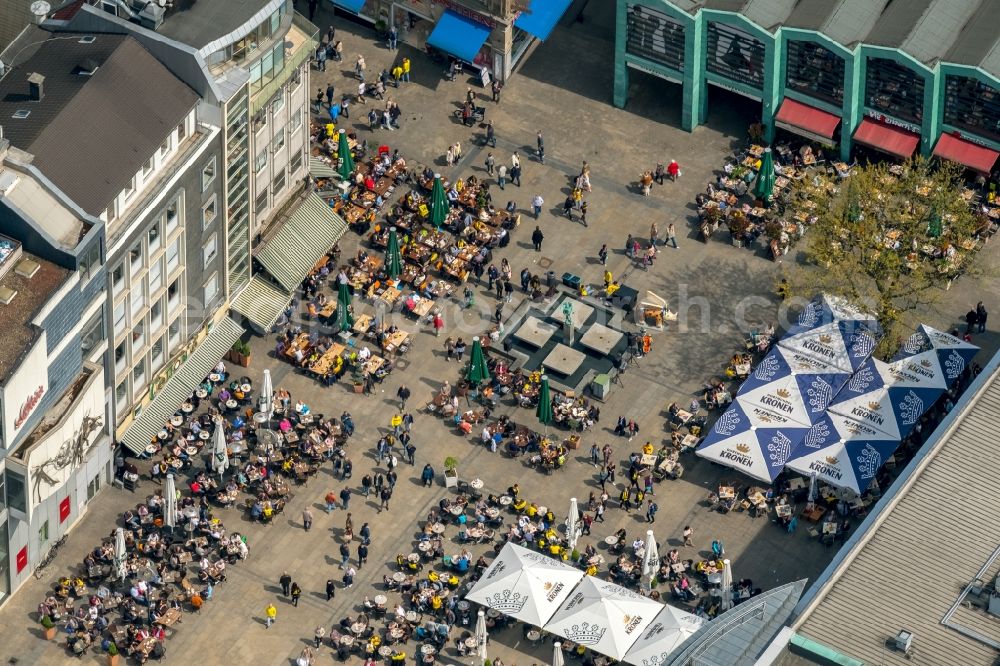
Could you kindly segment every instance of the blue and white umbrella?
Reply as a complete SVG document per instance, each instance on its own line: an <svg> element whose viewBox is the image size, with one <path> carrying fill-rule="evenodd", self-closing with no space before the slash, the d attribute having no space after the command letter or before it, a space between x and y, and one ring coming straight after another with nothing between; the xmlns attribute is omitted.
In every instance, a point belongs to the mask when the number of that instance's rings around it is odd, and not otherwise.
<svg viewBox="0 0 1000 666"><path fill-rule="evenodd" d="M630 648L623 661L634 666L659 666L669 663L671 656L693 635L707 622L698 616L670 605L666 605Z"/></svg>
<svg viewBox="0 0 1000 666"><path fill-rule="evenodd" d="M770 484L780 473L791 454L809 428L780 412L767 409L759 405L743 403L742 398L737 398L718 419L697 450L698 455L717 463L736 469L747 475Z"/></svg>
<svg viewBox="0 0 1000 666"><path fill-rule="evenodd" d="M740 388L737 395L744 404L753 404L786 414L789 418L806 428L822 417L831 402L851 375L820 361L792 350L778 347L762 359Z"/></svg>
<svg viewBox="0 0 1000 666"><path fill-rule="evenodd" d="M852 373L866 360L870 357L876 346L879 338L877 327L872 328L865 322L846 322L842 321L822 325L797 334L784 336L778 343L779 347L795 352L847 373Z"/></svg>
<svg viewBox="0 0 1000 666"><path fill-rule="evenodd" d="M902 439L915 427L921 417L940 396L944 390L934 378L934 363L929 364L927 385L921 387L918 375L910 367L904 375L898 368L894 371L890 365L875 359L868 359L854 374L829 406L829 412L862 421L879 431L889 438Z"/></svg>
<svg viewBox="0 0 1000 666"><path fill-rule="evenodd" d="M810 429L805 435L787 463L788 469L837 487L850 489L859 495L865 491L880 468L899 446L899 440L888 436L864 422L836 414L830 414Z"/></svg>
<svg viewBox="0 0 1000 666"><path fill-rule="evenodd" d="M843 322L856 322L880 336L880 328L874 315L854 306L844 299L839 297L823 294L816 297L805 306L786 333L784 337L792 337L828 324Z"/></svg>
<svg viewBox="0 0 1000 666"><path fill-rule="evenodd" d="M959 338L925 325L921 325L903 344L892 360L897 361L929 352L934 352L943 371L948 380L949 385L963 373L965 369L979 351L978 347Z"/></svg>

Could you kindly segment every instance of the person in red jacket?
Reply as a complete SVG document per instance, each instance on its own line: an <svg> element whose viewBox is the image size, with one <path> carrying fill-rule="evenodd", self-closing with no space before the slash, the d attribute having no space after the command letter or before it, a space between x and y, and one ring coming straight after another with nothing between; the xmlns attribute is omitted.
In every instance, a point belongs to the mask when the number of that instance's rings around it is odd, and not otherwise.
<svg viewBox="0 0 1000 666"><path fill-rule="evenodd" d="M667 171L672 181L676 181L681 173L679 165L675 160L671 160L667 168Z"/></svg>

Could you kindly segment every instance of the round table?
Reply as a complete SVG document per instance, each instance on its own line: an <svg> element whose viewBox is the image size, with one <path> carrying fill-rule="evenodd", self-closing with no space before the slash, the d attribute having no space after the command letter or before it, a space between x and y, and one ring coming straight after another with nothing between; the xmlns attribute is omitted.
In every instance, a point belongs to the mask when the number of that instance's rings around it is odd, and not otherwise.
<svg viewBox="0 0 1000 666"><path fill-rule="evenodd" d="M507 495L499 496L499 503L503 506L507 506L511 504L513 500L512 496Z"/></svg>
<svg viewBox="0 0 1000 666"><path fill-rule="evenodd" d="M209 380L214 383L217 383L223 380L221 374L217 373L210 373L208 377Z"/></svg>
<svg viewBox="0 0 1000 666"><path fill-rule="evenodd" d="M473 648L473 649L477 647L477 640L475 636L471 636L465 640L465 644L467 648Z"/></svg>
<svg viewBox="0 0 1000 666"><path fill-rule="evenodd" d="M252 388L251 384L247 383L245 383L240 386L242 392L246 393L251 392Z"/></svg>
<svg viewBox="0 0 1000 666"><path fill-rule="evenodd" d="M412 553L407 556L407 560L412 563L418 563L420 560L420 555L417 553Z"/></svg>
<svg viewBox="0 0 1000 666"><path fill-rule="evenodd" d="M353 645L354 641L353 637L349 635L345 635L340 637L340 644L345 646L349 646Z"/></svg>
<svg viewBox="0 0 1000 666"><path fill-rule="evenodd" d="M458 609L463 611L468 609L470 606L469 602L465 600L461 600L457 604Z"/></svg>
<svg viewBox="0 0 1000 666"><path fill-rule="evenodd" d="M364 633L365 629L366 629L366 625L362 623L355 623L351 625L350 629L351 633L359 636Z"/></svg>
<svg viewBox="0 0 1000 666"><path fill-rule="evenodd" d="M407 621L412 623L418 621L418 614L414 611L410 611L406 612L405 617Z"/></svg>
<svg viewBox="0 0 1000 666"><path fill-rule="evenodd" d="M588 564L593 565L600 565L604 563L604 558L601 554L597 554L588 559Z"/></svg>
<svg viewBox="0 0 1000 666"><path fill-rule="evenodd" d="M538 505L537 510L538 515L542 516L547 513L547 507L543 506L539 506Z"/></svg>
<svg viewBox="0 0 1000 666"><path fill-rule="evenodd" d="M210 439L210 434L207 430L202 430L199 434L199 438L206 441Z"/></svg>
<svg viewBox="0 0 1000 666"><path fill-rule="evenodd" d="M432 532L436 534L443 534L445 531L445 525L442 523L435 523L432 527Z"/></svg>
<svg viewBox="0 0 1000 666"><path fill-rule="evenodd" d="M146 453L151 454L155 454L157 450L157 446L154 444L150 444L145 447L145 449Z"/></svg>
<svg viewBox="0 0 1000 666"><path fill-rule="evenodd" d="M169 436L169 432L165 429L163 429L158 433L157 437L159 441L164 441L168 439L170 435Z"/></svg>
<svg viewBox="0 0 1000 666"><path fill-rule="evenodd" d="M254 413L253 418L254 422L258 424L263 424L269 420L268 414L262 412Z"/></svg>
<svg viewBox="0 0 1000 666"><path fill-rule="evenodd" d="M377 605L382 605L386 604L387 600L386 596L379 594L381 595L376 595L374 598L374 603Z"/></svg>
<svg viewBox="0 0 1000 666"><path fill-rule="evenodd" d="M418 549L422 552L426 552L432 550L432 545L429 541L425 541L418 544Z"/></svg>
<svg viewBox="0 0 1000 666"><path fill-rule="evenodd" d="M459 516L463 514L465 510L465 508L461 506L453 506L448 509L450 513L455 516Z"/></svg>
<svg viewBox="0 0 1000 666"><path fill-rule="evenodd" d="M434 646L429 644L426 644L421 646L420 650L422 654L427 655L433 654L437 651Z"/></svg>
<svg viewBox="0 0 1000 666"><path fill-rule="evenodd" d="M721 584L722 578L722 573L713 573L707 575L706 578L709 583L714 585Z"/></svg>
<svg viewBox="0 0 1000 666"><path fill-rule="evenodd" d="M498 518L500 513L498 509L492 507L488 507L485 511L485 514L488 518L493 519Z"/></svg>
<svg viewBox="0 0 1000 666"><path fill-rule="evenodd" d="M200 388L196 389L195 394L199 399L203 399L207 397L208 395L208 391L203 388Z"/></svg>
<svg viewBox="0 0 1000 666"><path fill-rule="evenodd" d="M486 611L487 618L495 619L499 618L502 614L496 610L491 608Z"/></svg>
<svg viewBox="0 0 1000 666"><path fill-rule="evenodd" d="M607 545L613 545L617 544L618 540L616 536L611 535L605 538L604 541Z"/></svg>
<svg viewBox="0 0 1000 666"><path fill-rule="evenodd" d="M226 407L229 409L236 409L238 405L237 401L234 399L230 398L226 403Z"/></svg>
<svg viewBox="0 0 1000 666"><path fill-rule="evenodd" d="M198 452L198 448L194 446L189 446L185 449L187 453L187 454L192 456L197 454Z"/></svg>
<svg viewBox="0 0 1000 666"><path fill-rule="evenodd" d="M405 581L406 577L402 572L397 572L393 574L392 579L394 582L401 583Z"/></svg>
<svg viewBox="0 0 1000 666"><path fill-rule="evenodd" d="M529 641L534 642L538 641L540 639L541 635L538 630L533 629L526 632L526 637Z"/></svg>
<svg viewBox="0 0 1000 666"><path fill-rule="evenodd" d="M470 482L470 487L477 490L482 489L485 483L480 479L477 478Z"/></svg>
<svg viewBox="0 0 1000 666"><path fill-rule="evenodd" d="M182 411L186 414L189 414L194 411L194 406L190 403L184 402L181 407Z"/></svg>
<svg viewBox="0 0 1000 666"><path fill-rule="evenodd" d="M381 645L378 650L378 654L383 657L389 657L393 653L393 649L389 646L385 645Z"/></svg>
<svg viewBox="0 0 1000 666"><path fill-rule="evenodd" d="M170 423L175 427L180 427L183 423L183 417L178 415L174 416L170 419Z"/></svg>

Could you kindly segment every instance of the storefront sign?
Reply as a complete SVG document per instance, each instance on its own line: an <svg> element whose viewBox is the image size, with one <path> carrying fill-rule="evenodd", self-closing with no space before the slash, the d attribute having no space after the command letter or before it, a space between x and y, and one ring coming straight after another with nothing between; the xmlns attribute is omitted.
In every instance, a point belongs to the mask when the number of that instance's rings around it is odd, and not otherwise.
<svg viewBox="0 0 1000 666"><path fill-rule="evenodd" d="M35 390L21 405L18 415L14 422L14 428L20 428L29 417L37 406L45 392L45 386L39 385Z"/></svg>
<svg viewBox="0 0 1000 666"><path fill-rule="evenodd" d="M59 518L60 522L64 522L69 516L71 512L71 505L70 498L66 497L60 502L59 507Z"/></svg>
<svg viewBox="0 0 1000 666"><path fill-rule="evenodd" d="M746 92L732 85L714 80L708 80L707 83L759 102L761 101L760 96Z"/></svg>
<svg viewBox="0 0 1000 666"><path fill-rule="evenodd" d="M991 149L995 149L996 144L992 144L971 134L965 134L956 130L954 131L948 132L955 137L974 144Z"/></svg>
<svg viewBox="0 0 1000 666"><path fill-rule="evenodd" d="M663 73L661 70L657 70L647 65L644 65L627 60L626 61L627 66L631 68L671 82L681 84L681 80Z"/></svg>
<svg viewBox="0 0 1000 666"><path fill-rule="evenodd" d="M28 550L26 545L17 552L16 557L16 572L19 574L24 570L28 563Z"/></svg>
<svg viewBox="0 0 1000 666"><path fill-rule="evenodd" d="M496 27L497 23L493 18L480 14L474 11L454 0L433 0L434 3L443 6L460 15L487 26L492 29Z"/></svg>
<svg viewBox="0 0 1000 666"><path fill-rule="evenodd" d="M903 121L876 111L866 109L865 115L870 118L888 125L897 127L916 134L921 134L921 129L919 126Z"/></svg>

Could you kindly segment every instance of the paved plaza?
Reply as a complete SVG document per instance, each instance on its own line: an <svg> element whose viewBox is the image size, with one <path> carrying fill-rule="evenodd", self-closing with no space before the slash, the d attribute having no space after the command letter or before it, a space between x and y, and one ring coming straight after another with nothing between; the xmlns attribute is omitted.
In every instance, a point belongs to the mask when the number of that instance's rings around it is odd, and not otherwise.
<svg viewBox="0 0 1000 666"><path fill-rule="evenodd" d="M688 404L708 379L721 373L751 327L779 321L774 286L782 266L718 240L706 244L696 239L694 198L725 157L743 141L748 117L741 116L739 105L713 105L708 125L690 135L678 129L678 87L636 73L628 109L611 107L614 3L590 2L579 24L569 18L536 50L504 90L501 105L484 102L497 130L496 161L509 163L511 151L520 150L524 172L521 187L493 188L494 203L502 207L509 198L523 213L510 245L496 252L495 261L507 257L515 275L522 269L581 275L584 283L600 285L605 267L596 258L603 242L611 251L606 269L642 296L649 289L667 300L680 319L654 338L652 353L628 368L601 407L601 423L583 433L581 447L551 476L529 469L521 460L502 457L422 408L445 380L455 384L461 365L445 361L444 334L467 339L486 331L497 300L479 284L474 308L461 310L458 301L444 309L446 325L443 337L435 339L432 329L399 316L394 323L417 334L375 396L355 395L348 381L326 388L274 356L275 335L252 340L251 376L270 368L275 386L310 404L314 413L336 416L349 410L358 428L346 447L354 464L353 478L345 483L356 490L362 476L378 465L373 445L387 431L400 383L411 389L416 466L401 464L390 510L378 513L376 500L354 495L350 506L355 530L368 521L373 538L369 562L359 572L352 589L341 589L338 548L345 521L345 511L324 512L323 495L344 487L327 464L305 484L296 487L284 513L271 526L250 523L239 509L218 510L229 530L247 534L251 558L228 568L228 577L199 615L186 614L165 648L170 663L288 664L309 643L317 624L327 627L361 611L363 598L383 592L382 577L396 570L395 556L412 552L419 524L442 497L454 495L439 479L447 456L457 459L459 478L484 480L486 492L499 493L516 481L521 487L521 497L552 508L561 519L573 496L586 506L587 495L600 492L597 469L589 462L591 443L612 445L619 468L648 440L657 448L669 434L664 421L669 403ZM815 579L836 552L811 539L803 525L792 535L773 524L772 516L710 512L705 500L722 480L746 486L748 479L689 454L682 457L686 474L656 485L658 510L653 526L662 553L679 547L683 559L698 559L709 553L712 540L722 539L736 576L765 589L800 578ZM471 82L445 82L441 71L420 53L400 48L413 59L413 82L391 92L403 111L400 131L378 130L368 142L398 148L410 164L432 164L448 178L485 174L481 128L464 128L453 114ZM42 640L34 610L56 577L75 565L114 528L117 516L158 488L145 478L135 494L108 488L90 505L53 565L24 587L0 610L0 663L67 664L68 656L61 644ZM356 85L349 71L357 52L366 56L369 72L379 73L396 55L374 42L373 32L337 18L338 36L345 44L345 61L313 73L312 90L335 83L338 96ZM997 279L958 282L938 310L923 313L929 325L950 328L977 299L1000 313ZM633 269L622 247L628 234L647 240L652 221L663 232L672 221L678 230L679 249L664 246L651 270ZM510 664L548 663L552 644L529 645L519 629L510 629L491 636L490 656ZM593 536L580 538L581 549L624 527L630 539L645 535L644 512L623 513L612 490L606 523L595 523ZM584 160L591 165L594 191L589 195L588 227L561 216L561 205ZM643 197L632 189L643 170L676 158L683 165L679 182L654 186L651 197ZM286 569L305 591L298 608L280 597L278 578ZM640 433L631 443L612 434L617 416L624 415L640 424ZM536 421L532 412L504 402L496 412L526 424ZM364 106L354 105L348 125L370 138ZM457 165L446 167L443 158L446 147L460 140L464 152ZM432 488L421 487L420 470L428 462L439 476ZM545 165L532 158L537 130L545 134ZM614 331L596 329L587 345L611 345ZM278 609L277 624L264 629L264 607L274 600ZM531 218L530 199L540 193L547 203L537 222ZM546 235L541 252L535 252L529 240L536 223ZM341 242L345 259L356 251L359 238L351 232ZM682 548L680 534L687 524L694 527L694 547ZM301 524L302 509L313 508L314 529L305 533ZM339 581L336 597L327 603L323 591L327 578ZM991 355L998 345L994 333L976 337ZM446 551L458 552L457 528L448 527ZM458 658L450 646L441 657L451 663L472 663L472 657ZM316 20L322 31L332 19L325 2ZM329 663L330 648L318 650L318 663ZM535 325L534 336L563 335ZM372 305L356 302L357 312L373 312ZM523 294L516 293L507 313L520 305ZM995 260L996 241L983 250ZM488 546L469 546L476 557ZM83 662L105 657L89 652ZM400 599L389 593L390 608Z"/></svg>

